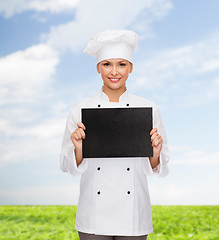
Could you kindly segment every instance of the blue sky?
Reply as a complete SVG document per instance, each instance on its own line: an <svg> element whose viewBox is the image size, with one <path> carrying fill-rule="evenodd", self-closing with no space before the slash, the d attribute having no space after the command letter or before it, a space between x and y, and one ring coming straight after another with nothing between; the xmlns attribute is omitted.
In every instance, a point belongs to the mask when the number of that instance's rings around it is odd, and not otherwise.
<svg viewBox="0 0 219 240"><path fill-rule="evenodd" d="M101 77L96 73L95 59L82 53L86 43L92 35L107 29L128 29L136 31L140 37L139 45L134 55L134 70L127 82L129 92L153 100L160 108L167 134L171 157L169 166L170 172L166 178L149 177L149 186L152 204L219 204L218 177L219 153L218 145L219 95L219 2L215 0L209 1L200 1L196 0L189 2L177 0L143 0L130 1L124 0L107 2L98 0L89 1L85 0L14 0L14 1L0 1L0 154L0 204L77 204L79 189L79 178L62 172L59 168L59 155L66 117L72 105L82 98L96 94L102 86Z"/></svg>

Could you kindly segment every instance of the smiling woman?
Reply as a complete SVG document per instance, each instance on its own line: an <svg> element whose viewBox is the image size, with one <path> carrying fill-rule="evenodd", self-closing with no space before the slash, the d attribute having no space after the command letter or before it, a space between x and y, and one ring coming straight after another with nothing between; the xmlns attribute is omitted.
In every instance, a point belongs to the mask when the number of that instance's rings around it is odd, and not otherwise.
<svg viewBox="0 0 219 240"><path fill-rule="evenodd" d="M107 59L97 64L97 70L99 74L100 72L103 82L103 86L102 90L107 94L112 102L118 102L119 98L120 95L125 92L126 88L126 82L130 73L131 73L133 68L133 64L128 61L124 59Z"/></svg>
<svg viewBox="0 0 219 240"><path fill-rule="evenodd" d="M103 85L99 94L93 97L87 98L76 104L71 110L67 119L66 126L61 153L61 168L64 172L68 172L75 176L81 175L80 192L75 227L79 234L80 240L93 239L115 239L131 239L147 239L147 235L153 232L151 206L147 183L147 175L156 175L165 176L168 172L167 164L169 160L166 136L164 128L158 108L155 104L148 100L128 93L126 83L129 76L133 69L133 62L132 55L137 45L138 37L135 32L126 30L108 30L95 36L89 41L84 53L97 57L97 72L102 75ZM126 109L130 107L140 108L145 107L153 109L153 130L150 126L150 134L143 131L143 136L147 134L153 148L153 157L143 154L139 157L114 157L110 158L104 157L99 158L87 157L83 157L82 150L82 143L86 136L86 127L82 121L81 111L85 108L98 108L122 108ZM103 141L100 148L106 149ZM118 143L120 147L125 143L121 141ZM111 152L113 147L109 144L110 149ZM94 130L101 127L98 125ZM106 134L105 138L110 137ZM136 117L132 114L132 118Z"/></svg>

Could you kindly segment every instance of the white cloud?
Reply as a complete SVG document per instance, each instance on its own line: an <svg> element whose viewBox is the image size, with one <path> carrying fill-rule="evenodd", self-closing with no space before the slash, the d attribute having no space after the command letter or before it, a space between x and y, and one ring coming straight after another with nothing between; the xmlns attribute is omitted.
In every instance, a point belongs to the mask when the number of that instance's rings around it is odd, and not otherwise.
<svg viewBox="0 0 219 240"><path fill-rule="evenodd" d="M212 152L209 153L209 152L204 151L204 149L197 149L186 146L170 146L170 151L172 155L171 160L171 164L176 165L197 165L197 166L213 164L211 165L219 165L219 153L218 151Z"/></svg>
<svg viewBox="0 0 219 240"><path fill-rule="evenodd" d="M166 50L155 53L153 53L154 56L149 59L140 61L136 63L135 68L136 74L137 72L137 77L132 86L137 88L141 87L146 88L151 90L157 88L164 86L168 83L175 85L174 83L176 79L179 84L179 81L187 82L184 80L190 75L199 75L213 71L219 70L219 33L217 33L199 42L194 44L173 49Z"/></svg>
<svg viewBox="0 0 219 240"><path fill-rule="evenodd" d="M52 28L50 33L43 36L43 39L53 46L63 49L68 48L74 52L81 51L82 48L91 36L101 31L108 29L117 29L130 28L145 32L149 31L151 23L168 13L173 6L170 0L144 0L146 1L138 0L134 1L128 0L112 0L106 3L105 1L99 0L95 0L91 1L87 0L83 0L78 5L76 11L76 16L74 21L54 27ZM139 26L141 25L139 30Z"/></svg>
<svg viewBox="0 0 219 240"><path fill-rule="evenodd" d="M44 44L40 44L28 48L23 51L18 51L0 59L0 103L2 107L0 111L1 116L0 123L0 132L2 137L0 146L1 158L1 166L8 164L39 159L46 159L47 161L53 159L58 159L62 136L64 130L65 120L60 118L59 116L65 107L63 103L56 106L53 101L51 109L47 109L46 105L52 95L51 84L54 80L54 76L56 72L56 67L59 61L58 53L51 46ZM46 110L49 112L45 114Z"/></svg>
<svg viewBox="0 0 219 240"><path fill-rule="evenodd" d="M17 102L21 101L25 102L32 99L37 96L52 82L56 69L55 69L59 61L57 52L49 46L45 44L41 44L30 47L23 51L18 51L0 59L0 89L0 105L9 102Z"/></svg>
<svg viewBox="0 0 219 240"><path fill-rule="evenodd" d="M196 106L205 105L210 101L217 99L219 99L219 87L218 80L215 76L219 71L219 33L217 32L199 42L189 45L177 48L153 52L153 56L147 56L147 59L139 59L139 61L134 64L134 71L135 77L131 79L133 80L128 82L130 88L135 92L143 92L151 98L163 105L165 108L170 103L172 107L183 108L188 108Z"/></svg>
<svg viewBox="0 0 219 240"><path fill-rule="evenodd" d="M206 94L206 98L209 100L213 100L218 98L219 96L219 78L215 79L213 79L212 83L207 89Z"/></svg>
<svg viewBox="0 0 219 240"><path fill-rule="evenodd" d="M19 131L17 131L18 125L21 122L16 120L16 118L9 121L4 119L0 119L0 133L6 135L4 136L10 137L15 136L15 132L17 137L27 137L42 138L40 139L47 138L51 138L51 139L62 134L64 130L63 127L65 124L65 119L61 119L56 117L56 118L41 120L41 122L30 125L30 126L23 124L23 126L19 126ZM26 112L27 115L30 112Z"/></svg>
<svg viewBox="0 0 219 240"><path fill-rule="evenodd" d="M11 163L28 161L33 160L45 159L48 161L56 159L58 160L60 151L62 138L64 131L65 123L65 119L53 118L55 119L47 119L38 124L34 124L19 126L16 121L8 121L0 120L0 132L2 136L5 136L5 140L1 141L0 148L1 156L0 165L11 164Z"/></svg>
<svg viewBox="0 0 219 240"><path fill-rule="evenodd" d="M60 185L60 184L52 186L27 187L14 190L1 190L0 193L0 204L16 204L20 205L29 204L38 204L42 205L47 204L72 204L76 205L78 201L79 191L79 186L76 182L71 184L66 184Z"/></svg>
<svg viewBox="0 0 219 240"><path fill-rule="evenodd" d="M219 165L219 152L215 152L208 154L209 153L204 153L201 151L196 151L198 152L191 151L193 152L185 153L185 155L181 157L175 158L172 160L173 164L178 164L195 165L205 165L212 164Z"/></svg>
<svg viewBox="0 0 219 240"><path fill-rule="evenodd" d="M183 186L178 182L179 183L174 183L168 184L165 186L161 186L158 184L153 184L149 185L150 194L151 196L151 200L152 204L159 205L161 204L166 205L217 205L219 200L219 196L213 185L202 184L196 185L191 183L190 186Z"/></svg>
<svg viewBox="0 0 219 240"><path fill-rule="evenodd" d="M70 11L76 7L80 0L15 0L11 1L5 0L1 0L0 3L0 14L7 18L12 16L23 12L33 10L37 12L48 12L55 13L66 12Z"/></svg>
<svg viewBox="0 0 219 240"><path fill-rule="evenodd" d="M46 161L51 161L55 159L58 160L59 152L61 144L61 136L54 138L48 139L44 139L31 137L27 137L23 138L18 136L15 136L15 137L8 140L4 140L0 145L1 156L0 165L2 167L7 164L18 163L16 162L34 161L38 161L39 159L43 159Z"/></svg>
<svg viewBox="0 0 219 240"><path fill-rule="evenodd" d="M25 128L20 130L19 133L19 135L24 136L33 136L42 140L46 138L47 139L51 139L51 140L58 136L59 137L64 133L65 119L61 119L55 118L53 119L46 119L43 123L32 126L28 128L29 127L25 127Z"/></svg>

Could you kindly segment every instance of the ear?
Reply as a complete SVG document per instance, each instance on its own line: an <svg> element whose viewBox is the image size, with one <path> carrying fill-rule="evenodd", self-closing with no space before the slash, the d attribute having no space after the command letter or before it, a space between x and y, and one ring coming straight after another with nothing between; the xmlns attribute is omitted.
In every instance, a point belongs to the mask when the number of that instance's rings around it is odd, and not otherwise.
<svg viewBox="0 0 219 240"><path fill-rule="evenodd" d="M100 73L100 69L99 66L100 68L99 64L99 62L96 67L97 68L97 72Z"/></svg>
<svg viewBox="0 0 219 240"><path fill-rule="evenodd" d="M133 69L133 65L134 64L130 63L130 68L129 73L132 73Z"/></svg>

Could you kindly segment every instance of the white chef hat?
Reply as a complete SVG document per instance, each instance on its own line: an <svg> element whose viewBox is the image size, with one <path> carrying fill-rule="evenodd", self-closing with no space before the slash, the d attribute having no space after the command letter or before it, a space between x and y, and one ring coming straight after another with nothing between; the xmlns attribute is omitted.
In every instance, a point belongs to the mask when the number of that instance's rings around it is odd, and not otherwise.
<svg viewBox="0 0 219 240"><path fill-rule="evenodd" d="M84 51L84 53L85 53L94 57L96 57L97 63L98 63L106 59L119 58L121 58L127 60L131 62L133 61L133 56L132 58L133 53L137 46L138 40L138 36L135 32L128 30L108 30L103 32L102 32L92 37L89 41Z"/></svg>

